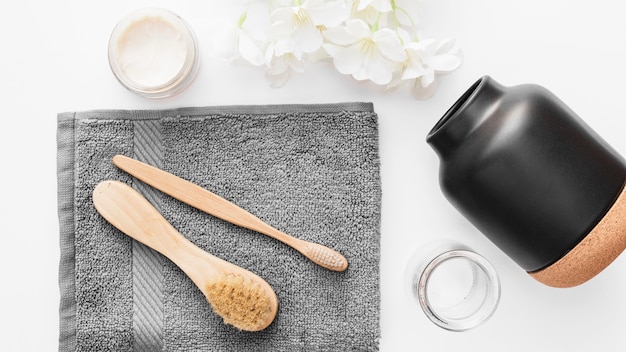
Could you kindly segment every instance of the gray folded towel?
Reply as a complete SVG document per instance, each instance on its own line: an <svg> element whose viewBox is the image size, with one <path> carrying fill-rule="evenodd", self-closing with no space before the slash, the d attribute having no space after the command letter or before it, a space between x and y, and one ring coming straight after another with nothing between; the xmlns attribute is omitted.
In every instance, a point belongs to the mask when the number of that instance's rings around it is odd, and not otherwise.
<svg viewBox="0 0 626 352"><path fill-rule="evenodd" d="M380 202L381 198L378 146L377 118L371 103L344 103L323 105L283 105L186 108L169 110L103 110L58 114L58 191L61 253L59 278L61 291L59 351L377 351L380 334L379 315ZM113 178L130 184L146 196L183 235L208 252L258 274L273 287L279 300L279 310L274 322L262 332L244 332L223 324L197 288L173 263L118 231L97 213L92 203L91 194L98 182ZM230 224L195 209L149 187L113 166L111 159L117 153L142 160L202 186L237 204L277 228L294 236L326 245L344 254L349 262L348 270L339 273L319 267L291 248L271 238Z"/></svg>

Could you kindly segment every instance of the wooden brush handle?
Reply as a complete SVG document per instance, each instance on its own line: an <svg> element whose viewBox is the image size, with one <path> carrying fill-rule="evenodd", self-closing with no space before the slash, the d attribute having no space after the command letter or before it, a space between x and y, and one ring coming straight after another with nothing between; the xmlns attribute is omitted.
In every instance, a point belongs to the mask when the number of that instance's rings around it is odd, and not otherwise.
<svg viewBox="0 0 626 352"><path fill-rule="evenodd" d="M95 187L93 194L93 202L96 209L102 216L114 226L127 235L159 252L171 260L184 271L195 283L198 277L206 276L207 273L196 273L199 262L205 262L204 271L214 270L214 265L221 265L222 260L207 253L182 236L158 211L152 204L133 188L124 183L117 181L103 181Z"/></svg>
<svg viewBox="0 0 626 352"><path fill-rule="evenodd" d="M344 271L347 267L347 260L339 253L323 245L300 240L274 228L247 211L217 195L193 183L165 171L131 158L121 155L116 155L113 159L113 164L149 185L173 197L178 200L214 216L239 226L268 235L292 247L319 265L335 271Z"/></svg>
<svg viewBox="0 0 626 352"><path fill-rule="evenodd" d="M117 154L113 159L114 165L127 172L143 182L173 197L178 200L196 208L233 224L259 232L272 232L276 238L288 243L293 240L287 235L271 227L255 216L247 211L217 195L193 183L165 171L131 158Z"/></svg>

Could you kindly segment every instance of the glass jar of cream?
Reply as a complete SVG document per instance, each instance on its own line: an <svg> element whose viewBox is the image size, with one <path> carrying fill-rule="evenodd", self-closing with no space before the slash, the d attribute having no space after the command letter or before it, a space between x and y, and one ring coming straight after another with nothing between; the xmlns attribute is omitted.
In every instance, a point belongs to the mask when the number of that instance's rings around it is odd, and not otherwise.
<svg viewBox="0 0 626 352"><path fill-rule="evenodd" d="M174 96L187 88L194 80L199 68L199 52L196 38L192 30L182 18L167 10L156 8L144 8L131 13L124 18L115 26L110 37L108 49L109 64L118 81L131 91L147 98L158 99Z"/></svg>

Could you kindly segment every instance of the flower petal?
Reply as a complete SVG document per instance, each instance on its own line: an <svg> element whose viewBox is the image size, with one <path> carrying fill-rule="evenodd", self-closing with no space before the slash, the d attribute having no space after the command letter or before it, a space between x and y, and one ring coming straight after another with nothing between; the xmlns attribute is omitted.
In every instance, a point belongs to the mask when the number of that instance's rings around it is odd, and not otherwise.
<svg viewBox="0 0 626 352"><path fill-rule="evenodd" d="M274 57L272 61L269 64L267 71L268 74L273 75L279 75L289 70L289 65L287 61L286 61L284 57L288 55L283 56L279 57Z"/></svg>
<svg viewBox="0 0 626 352"><path fill-rule="evenodd" d="M271 42L266 45L264 56L266 64L272 64L270 63L274 60L275 54L275 43L273 42Z"/></svg>
<svg viewBox="0 0 626 352"><path fill-rule="evenodd" d="M305 71L306 63L303 59L299 59L295 56L289 55L290 57L286 59L289 66L291 70L302 73Z"/></svg>
<svg viewBox="0 0 626 352"><path fill-rule="evenodd" d="M346 21L346 26L354 38L357 39L367 38L371 36L371 31L369 25L365 21L357 19Z"/></svg>
<svg viewBox="0 0 626 352"><path fill-rule="evenodd" d="M413 43L411 36L408 31L407 31L403 28L399 27L395 29L398 37L401 42L405 47Z"/></svg>
<svg viewBox="0 0 626 352"><path fill-rule="evenodd" d="M375 83L379 85L385 85L391 82L393 76L392 71L392 66L391 62L381 55L379 54L377 55L371 55L358 72L353 75L356 79L362 80L364 79L368 79Z"/></svg>
<svg viewBox="0 0 626 352"><path fill-rule="evenodd" d="M418 51L422 52L421 56L428 56L435 55L439 47L439 45L437 41L433 39L429 38L425 39L422 39L418 42L416 43L415 47Z"/></svg>
<svg viewBox="0 0 626 352"><path fill-rule="evenodd" d="M424 86L420 81L420 79L417 79L413 87L412 93L415 98L418 99L422 100L430 98L433 95L437 88L437 86L436 82L427 86Z"/></svg>
<svg viewBox="0 0 626 352"><path fill-rule="evenodd" d="M348 45L354 43L355 39L351 32L349 31L347 27L343 26L337 26L339 27L334 27L326 29L323 33L324 37L332 43L340 45Z"/></svg>
<svg viewBox="0 0 626 352"><path fill-rule="evenodd" d="M393 10L391 3L389 0L372 0L374 1L370 1L370 6L374 7L377 11L385 13L385 12L389 12Z"/></svg>
<svg viewBox="0 0 626 352"><path fill-rule="evenodd" d="M425 88L432 84L435 80L435 74L434 70L430 69L426 69L426 71L419 79L419 81L424 88Z"/></svg>
<svg viewBox="0 0 626 352"><path fill-rule="evenodd" d="M445 55L438 55L424 58L424 63L431 68L436 71L443 72L450 72L458 68L461 63L461 59L454 55L449 54Z"/></svg>
<svg viewBox="0 0 626 352"><path fill-rule="evenodd" d="M315 27L311 26L302 26L297 28L292 35L296 50L306 53L311 53L319 50L322 45L323 41L323 37L319 30Z"/></svg>
<svg viewBox="0 0 626 352"><path fill-rule="evenodd" d="M345 21L349 14L345 1L336 0L338 1L324 1L320 4L315 6L306 6L309 2L305 3L305 6L315 26L323 25L328 28L338 26L344 21Z"/></svg>
<svg viewBox="0 0 626 352"><path fill-rule="evenodd" d="M271 12L271 18L272 22L292 22L295 15L297 14L298 8L285 6L286 7L280 7Z"/></svg>
<svg viewBox="0 0 626 352"><path fill-rule="evenodd" d="M423 76L428 71L420 64L414 64L407 66L407 67L404 71L401 77L402 80L414 79Z"/></svg>
<svg viewBox="0 0 626 352"><path fill-rule="evenodd" d="M361 11L368 7L373 0L355 0L359 3L358 4L357 10L360 11Z"/></svg>
<svg viewBox="0 0 626 352"><path fill-rule="evenodd" d="M274 52L273 54L276 56L281 56L287 53L293 53L295 50L296 44L295 39L289 36L287 36L279 39L275 41Z"/></svg>
<svg viewBox="0 0 626 352"><path fill-rule="evenodd" d="M332 44L327 44L325 47L326 49L333 58L333 62L336 68L340 73L347 74L352 74L356 72L361 68L362 62L362 54L360 50L356 44L346 48L337 46L333 46Z"/></svg>
<svg viewBox="0 0 626 352"><path fill-rule="evenodd" d="M438 49L436 51L437 54L441 54L450 53L454 50L455 40L451 38L448 38L443 40L439 41L438 45Z"/></svg>
<svg viewBox="0 0 626 352"><path fill-rule="evenodd" d="M239 36L238 49L242 58L254 65L259 66L264 63L264 59L263 54L261 50L256 43L251 40L242 30Z"/></svg>
<svg viewBox="0 0 626 352"><path fill-rule="evenodd" d="M396 61L402 61L406 60L406 53L402 46L400 41L398 37L390 28L384 28L379 30L373 34L372 38L376 45L379 49L382 54L389 59Z"/></svg>

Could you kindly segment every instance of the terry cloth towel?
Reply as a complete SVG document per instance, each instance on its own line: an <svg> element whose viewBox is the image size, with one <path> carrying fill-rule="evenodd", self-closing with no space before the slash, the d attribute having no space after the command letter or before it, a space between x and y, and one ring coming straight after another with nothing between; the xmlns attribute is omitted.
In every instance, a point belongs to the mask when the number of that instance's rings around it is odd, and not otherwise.
<svg viewBox="0 0 626 352"><path fill-rule="evenodd" d="M298 105L199 107L164 110L102 110L58 114L58 190L61 256L60 261L60 351L377 351L380 334L379 313L380 206L381 196L379 164L377 118L372 103L340 103L325 105ZM118 231L97 213L92 202L92 191L99 182L108 179L120 180L133 186L157 207L167 220L187 238L210 253L258 274L273 287L279 300L279 310L273 323L261 332L244 332L224 324L189 278L169 260ZM114 166L111 160L116 153L134 157L191 181L237 204L278 229L300 238L324 244L341 252L350 261L346 272L335 272L319 267L291 248L271 238L220 220L176 200L140 182Z"/></svg>

